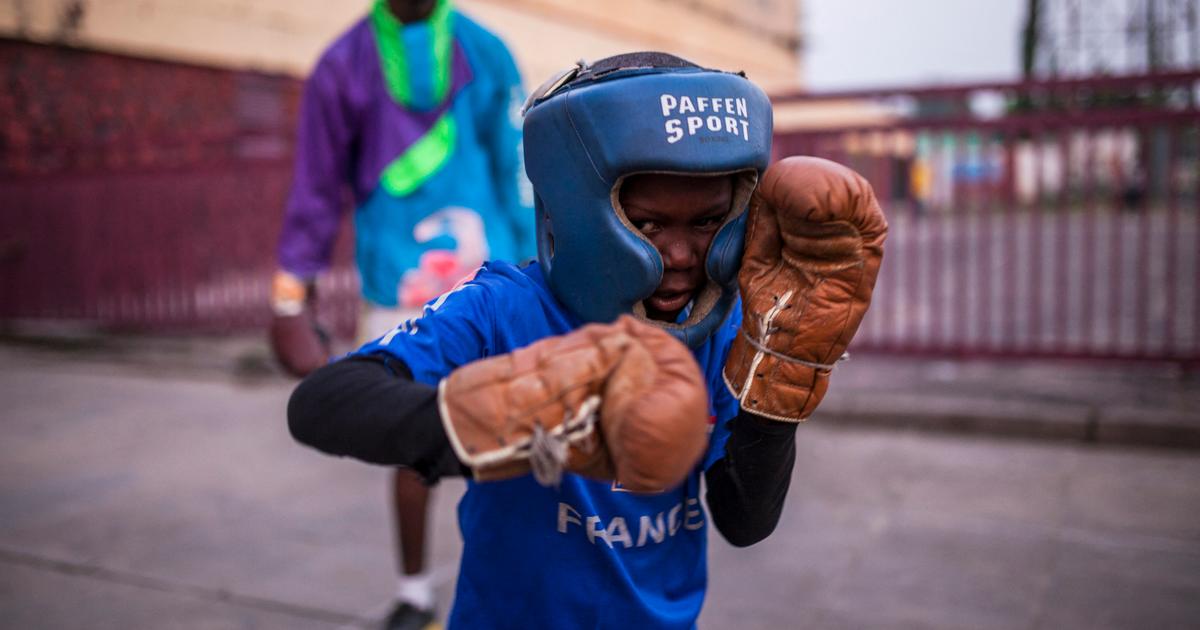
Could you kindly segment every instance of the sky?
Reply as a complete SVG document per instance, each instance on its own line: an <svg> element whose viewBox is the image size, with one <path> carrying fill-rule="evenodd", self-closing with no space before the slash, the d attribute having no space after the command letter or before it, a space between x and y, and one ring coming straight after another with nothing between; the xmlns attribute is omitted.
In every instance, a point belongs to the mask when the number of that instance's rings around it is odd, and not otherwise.
<svg viewBox="0 0 1200 630"><path fill-rule="evenodd" d="M805 35L805 84L811 90L1014 79L1019 76L1019 34L1026 0L801 0L802 28Z"/></svg>

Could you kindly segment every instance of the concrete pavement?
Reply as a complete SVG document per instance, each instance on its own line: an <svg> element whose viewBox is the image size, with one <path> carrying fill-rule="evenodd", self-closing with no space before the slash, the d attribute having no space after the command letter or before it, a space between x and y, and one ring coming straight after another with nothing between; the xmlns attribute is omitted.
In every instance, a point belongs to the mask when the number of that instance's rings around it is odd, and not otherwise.
<svg viewBox="0 0 1200 630"><path fill-rule="evenodd" d="M785 512L775 535L754 548L734 549L714 540L710 597L701 624L703 628L842 628L1005 629L1196 628L1200 605L1200 457L1184 451L1145 450L866 429L835 430L814 424L803 428L798 439L798 461Z"/></svg>
<svg viewBox="0 0 1200 630"><path fill-rule="evenodd" d="M118 352L92 342L0 346L0 397L4 403L0 472L0 626L16 628L367 628L384 612L393 582L386 502L386 472L356 462L328 458L293 444L282 422L290 381L264 370L257 341L210 343L162 340ZM770 539L750 549L734 549L713 536L710 589L701 628L1188 628L1200 617L1200 458L1192 451L1136 448L879 429L833 413L865 382L865 360L845 363L828 401L836 409L800 428L797 466L781 527ZM448 606L459 546L452 510L462 482L448 481L435 495L433 563L440 575L440 605ZM965 366L894 366L880 368L903 390L906 378L923 388L949 375L976 374ZM1166 378L1182 406L1196 394L1186 381ZM1048 373L1031 372L1027 382L1054 396ZM1113 396L1123 376L1099 384Z"/></svg>

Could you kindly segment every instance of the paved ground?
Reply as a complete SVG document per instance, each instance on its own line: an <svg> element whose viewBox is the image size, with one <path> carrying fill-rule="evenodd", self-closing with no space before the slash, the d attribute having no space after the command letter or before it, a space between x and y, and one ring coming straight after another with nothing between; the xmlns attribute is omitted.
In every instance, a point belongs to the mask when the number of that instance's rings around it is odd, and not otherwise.
<svg viewBox="0 0 1200 630"><path fill-rule="evenodd" d="M197 356L194 343L156 343L128 353L87 343L48 349L0 344L0 400L4 400L0 467L0 628L368 628L386 604L392 576L384 470L324 457L295 445L286 434L282 413L291 384L262 370L258 350L224 342ZM890 390L868 386L872 369L894 386L895 407L918 412L920 399L987 400L986 391L1030 405L1039 400L1092 408L1092 426L1147 374L1093 381L1094 403L1064 394L1064 383L1095 378L1058 367L1001 384L980 365L926 363L915 365L858 358L844 367L829 401L831 416L802 427L792 490L780 528L770 540L749 549L735 549L713 539L711 590L701 628L1188 628L1200 615L1200 451L996 438L987 431L958 435L871 426L868 411L886 403L854 392ZM447 482L440 488L435 513L433 562L443 580L441 603L447 606L459 547L452 508L462 483ZM1186 426L1196 393L1194 382L1167 369L1136 409L1161 408L1172 426ZM1052 406L1012 408L1054 415ZM988 427L945 423L937 428Z"/></svg>

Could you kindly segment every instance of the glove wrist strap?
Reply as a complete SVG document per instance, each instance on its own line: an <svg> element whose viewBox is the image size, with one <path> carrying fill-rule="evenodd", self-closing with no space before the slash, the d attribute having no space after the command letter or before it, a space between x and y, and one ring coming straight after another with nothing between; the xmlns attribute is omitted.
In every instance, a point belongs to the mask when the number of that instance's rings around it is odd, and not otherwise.
<svg viewBox="0 0 1200 630"><path fill-rule="evenodd" d="M832 371L838 363L849 359L849 353L845 352L836 360L832 363L826 364L808 361L782 354L764 346L759 341L752 337L743 329L741 332L747 342L758 351L784 361L828 372Z"/></svg>

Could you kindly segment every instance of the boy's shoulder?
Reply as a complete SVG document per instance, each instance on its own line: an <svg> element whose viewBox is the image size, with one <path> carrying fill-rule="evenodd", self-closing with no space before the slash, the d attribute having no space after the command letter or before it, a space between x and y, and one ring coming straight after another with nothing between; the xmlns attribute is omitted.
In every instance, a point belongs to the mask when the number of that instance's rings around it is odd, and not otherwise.
<svg viewBox="0 0 1200 630"><path fill-rule="evenodd" d="M524 308L545 307L551 305L557 305L557 301L553 296L538 263L534 262L519 265L499 260L486 262L458 285L458 289L473 285L484 289L478 294L484 299L490 302L492 307L501 315L506 312L518 312Z"/></svg>
<svg viewBox="0 0 1200 630"><path fill-rule="evenodd" d="M541 289L548 290L548 286L542 273L540 266L536 261L519 265L499 260L487 261L475 271L466 281L502 291L517 291L521 290L534 291Z"/></svg>

